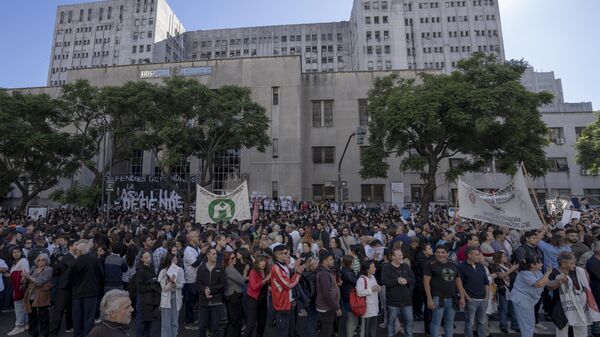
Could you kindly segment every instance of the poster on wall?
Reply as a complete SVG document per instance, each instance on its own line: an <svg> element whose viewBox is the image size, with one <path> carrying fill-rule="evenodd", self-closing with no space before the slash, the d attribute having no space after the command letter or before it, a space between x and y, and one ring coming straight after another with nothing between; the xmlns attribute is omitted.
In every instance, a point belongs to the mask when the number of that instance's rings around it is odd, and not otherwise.
<svg viewBox="0 0 600 337"><path fill-rule="evenodd" d="M404 206L404 183L400 182L392 182L391 185L391 196L392 204L396 206L399 210L400 209Z"/></svg>
<svg viewBox="0 0 600 337"><path fill-rule="evenodd" d="M27 216L31 218L32 219L37 220L41 218L47 218L48 213L48 209L47 207L39 206L28 206L27 209Z"/></svg>

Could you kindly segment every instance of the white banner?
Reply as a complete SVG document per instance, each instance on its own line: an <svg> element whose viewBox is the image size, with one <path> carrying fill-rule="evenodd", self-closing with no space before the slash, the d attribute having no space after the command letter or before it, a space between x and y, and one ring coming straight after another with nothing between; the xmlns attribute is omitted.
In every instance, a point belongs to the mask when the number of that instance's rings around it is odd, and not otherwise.
<svg viewBox="0 0 600 337"><path fill-rule="evenodd" d="M198 185L197 186L195 222L203 224L232 221L233 219L242 220L247 220L251 219L251 214L249 204L248 190L246 180L231 193L224 195L218 195L210 192Z"/></svg>
<svg viewBox="0 0 600 337"><path fill-rule="evenodd" d="M566 199L562 199L558 197L557 197L553 199L546 199L545 201L548 211L548 213L557 213L567 209L572 205L571 201Z"/></svg>
<svg viewBox="0 0 600 337"><path fill-rule="evenodd" d="M400 209L404 206L404 184L401 182L392 182L391 185L391 196L392 204L393 204Z"/></svg>
<svg viewBox="0 0 600 337"><path fill-rule="evenodd" d="M542 227L542 223L536 211L530 196L521 167L520 166L518 171L510 184L493 194L485 193L476 189L459 179L458 186L459 216L476 220L517 229L533 229Z"/></svg>

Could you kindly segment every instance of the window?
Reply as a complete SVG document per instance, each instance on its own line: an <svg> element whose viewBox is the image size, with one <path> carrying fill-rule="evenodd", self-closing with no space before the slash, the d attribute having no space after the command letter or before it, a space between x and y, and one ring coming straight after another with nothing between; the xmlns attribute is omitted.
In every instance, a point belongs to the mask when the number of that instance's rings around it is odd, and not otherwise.
<svg viewBox="0 0 600 337"><path fill-rule="evenodd" d="M143 150L133 150L132 155L132 157L130 161L130 174L136 176L141 176L142 174L143 160Z"/></svg>
<svg viewBox="0 0 600 337"><path fill-rule="evenodd" d="M366 99L360 99L358 100L359 120L359 125L362 126L368 126L369 122L368 105L368 100Z"/></svg>
<svg viewBox="0 0 600 337"><path fill-rule="evenodd" d="M92 13L92 9L90 9L92 8L88 9L87 17L87 21L91 21Z"/></svg>
<svg viewBox="0 0 600 337"><path fill-rule="evenodd" d="M388 16L383 16L382 18L382 22L383 24L387 24L388 22Z"/></svg>
<svg viewBox="0 0 600 337"><path fill-rule="evenodd" d="M312 148L313 156L313 163L318 164L333 164L334 162L335 151L335 147L314 147Z"/></svg>
<svg viewBox="0 0 600 337"><path fill-rule="evenodd" d="M279 105L279 87L272 87L272 105L277 106L275 105Z"/></svg>
<svg viewBox="0 0 600 337"><path fill-rule="evenodd" d="M590 201L597 203L599 200L600 202L600 189L583 189L583 192L586 197L593 200Z"/></svg>
<svg viewBox="0 0 600 337"><path fill-rule="evenodd" d="M333 118L334 100L324 100L322 101L312 101L313 127L333 127Z"/></svg>
<svg viewBox="0 0 600 337"><path fill-rule="evenodd" d="M277 198L279 197L278 192L278 181L272 181L272 198Z"/></svg>
<svg viewBox="0 0 600 337"><path fill-rule="evenodd" d="M451 169L457 169L464 161L464 159L462 158L450 158L449 161L449 165Z"/></svg>
<svg viewBox="0 0 600 337"><path fill-rule="evenodd" d="M278 139L274 138L272 140L272 146L271 144L272 150L272 157L274 158L278 158Z"/></svg>
<svg viewBox="0 0 600 337"><path fill-rule="evenodd" d="M547 158L550 173L551 172L567 172L568 170L568 165L567 158L565 157L558 157L556 158Z"/></svg>
<svg viewBox="0 0 600 337"><path fill-rule="evenodd" d="M561 127L557 127L553 128L549 128L549 141L550 141L556 144L560 145L564 144L564 135L563 128Z"/></svg>
<svg viewBox="0 0 600 337"><path fill-rule="evenodd" d="M327 185L319 184L314 184L312 185L313 189L313 201L332 200L336 199L335 198L335 186L332 184L325 184Z"/></svg>
<svg viewBox="0 0 600 337"><path fill-rule="evenodd" d="M577 139L581 136L581 135L585 128L586 127L575 127L576 140Z"/></svg>
<svg viewBox="0 0 600 337"><path fill-rule="evenodd" d="M132 47L132 53L136 53L137 51L137 46L135 45L133 46Z"/></svg>
<svg viewBox="0 0 600 337"><path fill-rule="evenodd" d="M365 18L365 24L371 24L371 17L367 16Z"/></svg>
<svg viewBox="0 0 600 337"><path fill-rule="evenodd" d="M384 200L385 184L361 184L361 202L383 202Z"/></svg>

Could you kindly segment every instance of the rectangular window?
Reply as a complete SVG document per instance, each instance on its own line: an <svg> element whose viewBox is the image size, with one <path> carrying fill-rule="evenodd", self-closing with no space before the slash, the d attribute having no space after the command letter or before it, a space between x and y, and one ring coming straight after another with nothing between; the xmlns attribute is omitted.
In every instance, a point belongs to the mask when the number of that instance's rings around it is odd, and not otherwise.
<svg viewBox="0 0 600 337"><path fill-rule="evenodd" d="M272 198L277 198L279 197L278 192L278 181L272 181Z"/></svg>
<svg viewBox="0 0 600 337"><path fill-rule="evenodd" d="M361 202L384 202L385 184L361 184Z"/></svg>
<svg viewBox="0 0 600 337"><path fill-rule="evenodd" d="M596 202L600 201L600 189L583 189L583 192L586 197L593 200L590 201L594 202Z"/></svg>
<svg viewBox="0 0 600 337"><path fill-rule="evenodd" d="M564 132L562 127L554 127L549 128L549 141L554 143L560 145L564 144L565 139L564 138Z"/></svg>
<svg viewBox="0 0 600 337"><path fill-rule="evenodd" d="M143 150L133 150L132 155L132 157L130 163L130 174L136 176L141 176L142 174L143 160Z"/></svg>
<svg viewBox="0 0 600 337"><path fill-rule="evenodd" d="M272 105L276 106L279 105L279 87L272 87Z"/></svg>
<svg viewBox="0 0 600 337"><path fill-rule="evenodd" d="M312 148L313 154L313 163L318 164L332 164L334 163L335 151L335 147L314 147Z"/></svg>
<svg viewBox="0 0 600 337"><path fill-rule="evenodd" d="M555 158L547 158L550 173L551 172L568 172L568 165L567 158L565 157L559 157Z"/></svg>
<svg viewBox="0 0 600 337"><path fill-rule="evenodd" d="M451 169L456 169L464 162L464 158L450 158L449 161L449 165Z"/></svg>
<svg viewBox="0 0 600 337"><path fill-rule="evenodd" d="M135 45L133 46L132 47L132 53L136 53L137 51L137 46Z"/></svg>
<svg viewBox="0 0 600 337"><path fill-rule="evenodd" d="M368 105L368 100L366 99L360 99L358 100L359 120L359 125L362 126L368 126L369 122Z"/></svg>
<svg viewBox="0 0 600 337"><path fill-rule="evenodd" d="M322 101L313 101L312 105L313 127L333 127L333 123L334 117L333 115L334 111L334 104L333 100L324 100Z"/></svg>
<svg viewBox="0 0 600 337"><path fill-rule="evenodd" d="M92 9L90 8L89 10L88 8L87 21L91 21L92 13Z"/></svg>
<svg viewBox="0 0 600 337"><path fill-rule="evenodd" d="M578 139L581 135L585 128L586 127L575 127L576 139Z"/></svg>
<svg viewBox="0 0 600 337"><path fill-rule="evenodd" d="M274 138L272 140L272 157L274 158L278 158L278 139Z"/></svg>
<svg viewBox="0 0 600 337"><path fill-rule="evenodd" d="M335 198L335 186L332 184L314 184L312 185L313 189L313 201L334 200Z"/></svg>

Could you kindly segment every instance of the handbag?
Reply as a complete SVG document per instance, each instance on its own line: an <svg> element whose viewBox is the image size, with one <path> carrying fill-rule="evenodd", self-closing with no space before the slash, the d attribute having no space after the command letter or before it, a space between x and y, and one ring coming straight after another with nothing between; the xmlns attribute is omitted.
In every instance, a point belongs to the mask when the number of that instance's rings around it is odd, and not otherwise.
<svg viewBox="0 0 600 337"><path fill-rule="evenodd" d="M358 296L358 295L355 288L352 288L349 298L350 309L353 314L358 317L362 317L366 312L366 297L362 297ZM363 277L360 277L364 279L365 287L366 289L367 285L367 279Z"/></svg>

